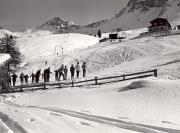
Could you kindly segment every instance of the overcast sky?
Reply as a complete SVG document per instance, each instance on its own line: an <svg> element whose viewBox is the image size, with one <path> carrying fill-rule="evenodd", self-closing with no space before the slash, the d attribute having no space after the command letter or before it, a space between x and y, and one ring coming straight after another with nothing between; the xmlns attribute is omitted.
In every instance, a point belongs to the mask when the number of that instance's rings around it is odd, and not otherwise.
<svg viewBox="0 0 180 133"><path fill-rule="evenodd" d="M113 15L121 10L127 4L128 0L0 0L0 26L4 26L8 29L14 31L19 31L25 29L27 28L25 27L36 27L49 20L56 16L61 18L64 19L69 20L77 24L83 25L88 24L95 21L112 17Z"/></svg>

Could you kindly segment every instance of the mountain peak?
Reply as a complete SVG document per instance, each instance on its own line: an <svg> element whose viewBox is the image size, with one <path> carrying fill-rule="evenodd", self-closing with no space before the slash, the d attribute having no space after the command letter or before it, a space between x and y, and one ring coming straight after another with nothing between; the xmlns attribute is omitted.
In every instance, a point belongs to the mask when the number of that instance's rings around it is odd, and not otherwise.
<svg viewBox="0 0 180 133"><path fill-rule="evenodd" d="M135 10L139 10L141 12L146 12L150 10L152 8L158 8L163 7L167 4L168 0L129 0L129 1L126 7L114 16L116 17L120 17L123 13L124 15L124 12L129 12L127 13L134 12Z"/></svg>
<svg viewBox="0 0 180 133"><path fill-rule="evenodd" d="M62 23L64 22L68 23L72 25L77 25L75 24L74 23L63 19L59 17L54 17L53 19L49 20L50 23L50 21Z"/></svg>
<svg viewBox="0 0 180 133"><path fill-rule="evenodd" d="M58 32L68 32L68 30L70 30L78 28L79 26L75 24L74 23L63 19L59 17L55 17L51 19L43 24L39 27L37 28L40 29L51 29L49 28L56 30L58 30Z"/></svg>

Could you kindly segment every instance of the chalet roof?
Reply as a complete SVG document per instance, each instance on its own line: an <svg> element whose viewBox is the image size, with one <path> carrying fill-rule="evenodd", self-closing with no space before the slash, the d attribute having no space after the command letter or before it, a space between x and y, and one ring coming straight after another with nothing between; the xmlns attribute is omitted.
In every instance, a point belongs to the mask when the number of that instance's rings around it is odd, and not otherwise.
<svg viewBox="0 0 180 133"><path fill-rule="evenodd" d="M167 21L168 23L168 20L164 18L157 18L149 22L152 23L159 20L162 21Z"/></svg>
<svg viewBox="0 0 180 133"><path fill-rule="evenodd" d="M170 28L171 26L167 19L163 18L157 18L149 22L152 24L157 21L165 21L166 22L166 26L167 24ZM150 28L155 26L150 25L152 26L147 27Z"/></svg>
<svg viewBox="0 0 180 133"><path fill-rule="evenodd" d="M4 65L5 62L9 61L11 57L10 56L9 54L0 54L0 67Z"/></svg>

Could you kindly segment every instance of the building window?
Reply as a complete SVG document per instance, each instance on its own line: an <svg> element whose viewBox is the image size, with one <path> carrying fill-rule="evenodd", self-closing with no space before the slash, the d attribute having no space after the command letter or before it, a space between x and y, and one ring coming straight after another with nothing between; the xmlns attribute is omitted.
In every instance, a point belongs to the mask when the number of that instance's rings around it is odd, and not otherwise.
<svg viewBox="0 0 180 133"><path fill-rule="evenodd" d="M164 22L160 22L160 25L164 25Z"/></svg>

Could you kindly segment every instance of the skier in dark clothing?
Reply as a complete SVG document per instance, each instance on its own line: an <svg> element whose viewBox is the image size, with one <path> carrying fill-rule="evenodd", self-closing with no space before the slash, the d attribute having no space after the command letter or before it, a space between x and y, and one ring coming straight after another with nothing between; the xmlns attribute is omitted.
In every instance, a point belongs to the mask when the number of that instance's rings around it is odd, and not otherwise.
<svg viewBox="0 0 180 133"><path fill-rule="evenodd" d="M14 73L12 74L13 86L15 86L17 77L18 76Z"/></svg>
<svg viewBox="0 0 180 133"><path fill-rule="evenodd" d="M87 66L85 62L84 61L82 67L83 73L83 77L87 76L86 75L86 72Z"/></svg>
<svg viewBox="0 0 180 133"><path fill-rule="evenodd" d="M74 78L75 66L74 68L73 63L70 68L71 75L71 79L75 79Z"/></svg>
<svg viewBox="0 0 180 133"><path fill-rule="evenodd" d="M20 77L21 85L24 84L24 75L25 74L21 73L19 79Z"/></svg>
<svg viewBox="0 0 180 133"><path fill-rule="evenodd" d="M42 77L44 80L44 82L47 82L47 69L45 69L42 75Z"/></svg>
<svg viewBox="0 0 180 133"><path fill-rule="evenodd" d="M29 76L27 75L24 76L25 82L27 84L28 84L28 80Z"/></svg>
<svg viewBox="0 0 180 133"><path fill-rule="evenodd" d="M64 66L63 63L59 70L59 76L58 80L60 81L61 75L63 76L63 81L65 79L64 72Z"/></svg>
<svg viewBox="0 0 180 133"><path fill-rule="evenodd" d="M49 82L51 70L50 72L50 66L49 68L44 70L44 82Z"/></svg>
<svg viewBox="0 0 180 133"><path fill-rule="evenodd" d="M32 73L30 77L32 78L32 83L34 83L35 76L36 75Z"/></svg>
<svg viewBox="0 0 180 133"><path fill-rule="evenodd" d="M79 62L77 62L76 66L75 66L77 78L79 78L80 69Z"/></svg>
<svg viewBox="0 0 180 133"><path fill-rule="evenodd" d="M39 81L39 80L41 73L41 69L39 69L36 73L35 78L36 76L36 83L40 82Z"/></svg>
<svg viewBox="0 0 180 133"><path fill-rule="evenodd" d="M59 70L55 70L54 73L55 71L55 81L58 81Z"/></svg>
<svg viewBox="0 0 180 133"><path fill-rule="evenodd" d="M68 71L67 66L65 66L64 71L65 80L67 80L67 75Z"/></svg>
<svg viewBox="0 0 180 133"><path fill-rule="evenodd" d="M11 85L11 77L9 73L8 75L8 80L10 87Z"/></svg>
<svg viewBox="0 0 180 133"><path fill-rule="evenodd" d="M47 81L48 83L50 79L50 75L52 72L50 70L50 66L47 71Z"/></svg>

